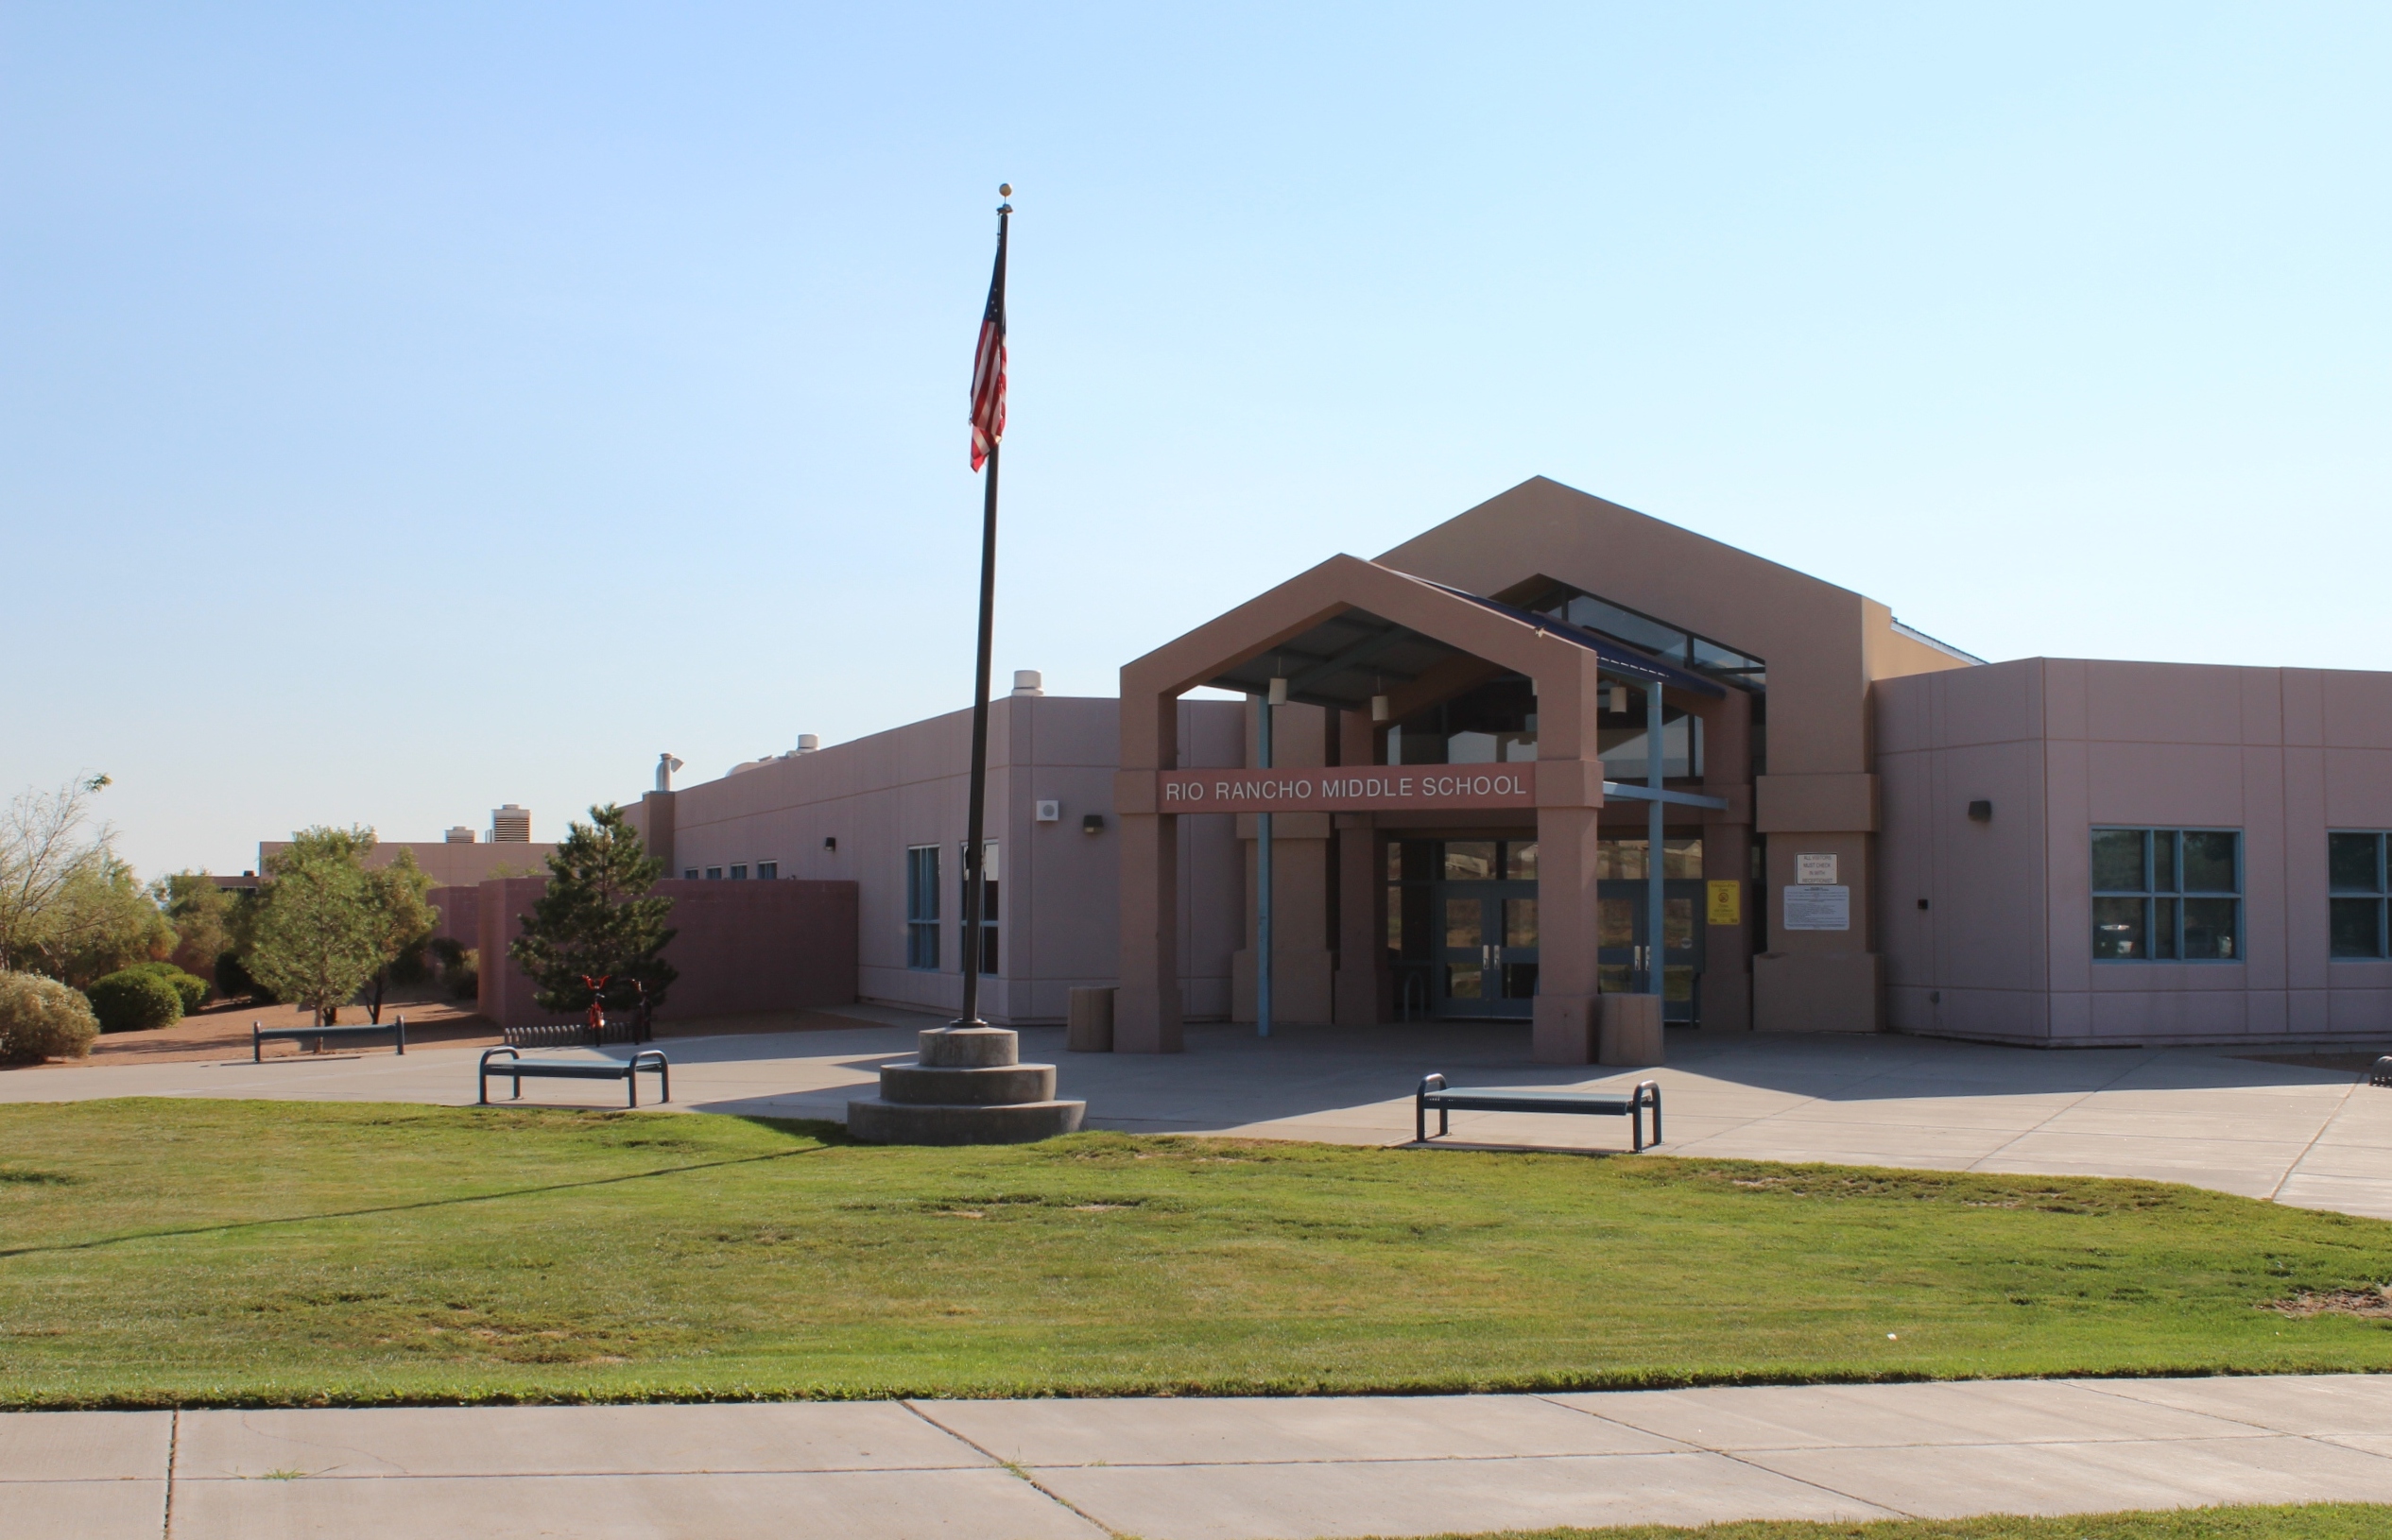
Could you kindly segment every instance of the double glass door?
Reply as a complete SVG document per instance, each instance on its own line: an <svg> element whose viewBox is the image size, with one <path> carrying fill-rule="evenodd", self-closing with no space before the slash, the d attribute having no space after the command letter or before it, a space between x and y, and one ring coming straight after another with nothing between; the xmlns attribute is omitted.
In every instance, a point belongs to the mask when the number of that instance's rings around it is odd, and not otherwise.
<svg viewBox="0 0 2392 1540"><path fill-rule="evenodd" d="M1386 851L1386 944L1399 1019L1530 1018L1539 983L1540 935L1537 845L1532 839L1419 839L1390 840ZM1608 839L1599 842L1597 897L1598 988L1604 992L1637 992L1648 987L1646 852L1642 840ZM1664 1020L1689 1024L1699 1020L1698 981L1704 963L1702 853L1699 837L1672 837L1663 849L1664 910L1661 958Z"/></svg>
<svg viewBox="0 0 2392 1540"><path fill-rule="evenodd" d="M1642 881L1605 881L1598 883L1598 988L1605 993L1644 992L1648 987L1648 970L1652 966L1647 884ZM1704 883L1698 880L1665 880L1661 954L1664 1021L1691 1023L1697 1020L1696 981L1703 967L1704 926L1697 922L1704 898Z"/></svg>
<svg viewBox="0 0 2392 1540"><path fill-rule="evenodd" d="M1443 881L1437 886L1439 955L1437 1014L1451 1017L1531 1017L1538 972L1538 900L1535 881Z"/></svg>

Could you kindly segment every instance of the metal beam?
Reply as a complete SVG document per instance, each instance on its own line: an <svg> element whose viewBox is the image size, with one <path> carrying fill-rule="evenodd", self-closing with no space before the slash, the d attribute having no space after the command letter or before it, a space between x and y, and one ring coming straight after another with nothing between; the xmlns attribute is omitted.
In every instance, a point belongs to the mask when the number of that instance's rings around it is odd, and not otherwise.
<svg viewBox="0 0 2392 1540"><path fill-rule="evenodd" d="M1729 806L1724 798L1667 789L1656 791L1644 784L1606 780L1603 784L1606 800L1650 800L1662 803L1723 811Z"/></svg>

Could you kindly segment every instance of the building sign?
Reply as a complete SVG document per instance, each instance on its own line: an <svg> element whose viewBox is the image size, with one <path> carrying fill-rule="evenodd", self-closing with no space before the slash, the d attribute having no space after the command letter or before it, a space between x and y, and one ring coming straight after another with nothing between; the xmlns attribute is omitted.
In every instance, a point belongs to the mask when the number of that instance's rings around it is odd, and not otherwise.
<svg viewBox="0 0 2392 1540"><path fill-rule="evenodd" d="M1287 771L1239 769L1157 771L1157 810L1162 813L1367 811L1447 811L1517 808L1536 807L1534 764L1518 763L1506 765L1313 767Z"/></svg>
<svg viewBox="0 0 2392 1540"><path fill-rule="evenodd" d="M1807 885L1832 885L1837 881L1837 856L1833 853L1802 853L1796 856L1796 879L1798 883Z"/></svg>
<svg viewBox="0 0 2392 1540"><path fill-rule="evenodd" d="M1707 923L1715 926L1733 926L1741 924L1741 883L1734 880L1713 880L1707 883Z"/></svg>
<svg viewBox="0 0 2392 1540"><path fill-rule="evenodd" d="M1850 887L1841 885L1794 885L1783 888L1783 926L1787 931L1841 932L1850 930Z"/></svg>

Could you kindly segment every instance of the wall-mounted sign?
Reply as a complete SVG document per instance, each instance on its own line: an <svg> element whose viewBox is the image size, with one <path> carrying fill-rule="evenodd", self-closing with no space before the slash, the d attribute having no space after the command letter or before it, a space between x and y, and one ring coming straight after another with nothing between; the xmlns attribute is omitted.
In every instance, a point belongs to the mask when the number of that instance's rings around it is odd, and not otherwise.
<svg viewBox="0 0 2392 1540"><path fill-rule="evenodd" d="M1787 931L1841 932L1850 930L1850 887L1841 885L1794 885L1783 888L1783 926Z"/></svg>
<svg viewBox="0 0 2392 1540"><path fill-rule="evenodd" d="M1734 880L1714 880L1707 882L1707 924L1718 926L1732 926L1741 924L1741 883Z"/></svg>
<svg viewBox="0 0 2392 1540"><path fill-rule="evenodd" d="M1506 765L1316 767L1286 771L1238 769L1157 771L1157 810L1164 813L1366 811L1442 811L1503 808L1533 809L1536 805L1534 764Z"/></svg>
<svg viewBox="0 0 2392 1540"><path fill-rule="evenodd" d="M1833 853L1800 853L1796 856L1796 879L1798 883L1808 885L1822 885L1834 884L1837 881L1837 856Z"/></svg>

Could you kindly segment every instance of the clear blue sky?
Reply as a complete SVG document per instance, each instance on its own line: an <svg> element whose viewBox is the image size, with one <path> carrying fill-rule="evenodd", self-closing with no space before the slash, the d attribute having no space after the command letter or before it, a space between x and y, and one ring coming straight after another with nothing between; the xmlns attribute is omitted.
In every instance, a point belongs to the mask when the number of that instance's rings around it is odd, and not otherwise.
<svg viewBox="0 0 2392 1540"><path fill-rule="evenodd" d="M966 466L966 379L1002 179L1017 187L998 669L1043 668L1052 692L1111 693L1120 663L1333 552L1370 555L1536 472L1550 475L1884 599L1906 621L1976 652L2392 668L2387 250L2392 11L2379 5L1290 7L147 6L17 3L0 12L0 653L8 662L0 792L104 769L125 851L144 869L252 866L256 840L324 821L422 839L517 800L545 838L594 799L637 796L667 747L703 778L814 730L831 743L967 704L978 485Z"/></svg>

